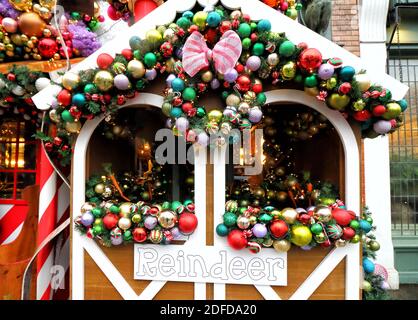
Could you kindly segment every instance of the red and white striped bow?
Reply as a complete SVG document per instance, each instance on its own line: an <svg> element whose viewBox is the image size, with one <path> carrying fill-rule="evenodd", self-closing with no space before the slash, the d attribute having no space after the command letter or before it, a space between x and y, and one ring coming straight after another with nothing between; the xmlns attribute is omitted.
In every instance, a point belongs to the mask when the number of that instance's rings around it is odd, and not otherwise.
<svg viewBox="0 0 418 320"><path fill-rule="evenodd" d="M185 71L189 76L193 77L201 70L209 66L209 61L213 60L216 71L222 74L224 74L234 68L242 52L242 46L241 41L237 33L231 30L225 32L219 41L212 50L209 49L202 34L196 31L191 34L186 41L183 50L182 64Z"/></svg>

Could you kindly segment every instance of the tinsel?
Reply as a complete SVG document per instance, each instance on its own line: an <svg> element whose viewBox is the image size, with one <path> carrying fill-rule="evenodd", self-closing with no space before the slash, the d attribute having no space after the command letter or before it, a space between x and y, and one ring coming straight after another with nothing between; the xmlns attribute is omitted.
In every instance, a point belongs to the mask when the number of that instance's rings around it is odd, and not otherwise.
<svg viewBox="0 0 418 320"><path fill-rule="evenodd" d="M68 25L68 31L73 34L72 41L73 47L79 51L81 56L86 57L90 55L100 48L101 45L97 38L96 34L92 32L87 29L83 22L79 22L77 23Z"/></svg>
<svg viewBox="0 0 418 320"><path fill-rule="evenodd" d="M15 19L20 15L20 12L18 10L14 9L12 5L10 4L8 0L0 0L0 16L4 17L2 18L9 17Z"/></svg>

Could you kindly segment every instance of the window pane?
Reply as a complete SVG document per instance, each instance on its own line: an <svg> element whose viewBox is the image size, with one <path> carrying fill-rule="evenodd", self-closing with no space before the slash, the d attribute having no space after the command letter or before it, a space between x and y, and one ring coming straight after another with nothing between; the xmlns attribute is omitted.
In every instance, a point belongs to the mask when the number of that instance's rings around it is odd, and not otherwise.
<svg viewBox="0 0 418 320"><path fill-rule="evenodd" d="M13 173L4 173L0 172L0 198L5 199L9 199L13 198L14 177Z"/></svg>
<svg viewBox="0 0 418 320"><path fill-rule="evenodd" d="M17 176L17 187L16 196L17 198L21 198L21 194L24 188L35 184L35 174L33 173L18 173Z"/></svg>
<svg viewBox="0 0 418 320"><path fill-rule="evenodd" d="M17 122L15 121L7 121L7 120L1 123L0 124L0 142L5 141L16 141L17 129Z"/></svg>
<svg viewBox="0 0 418 320"><path fill-rule="evenodd" d="M15 144L13 143L0 143L0 169L14 169L15 165L15 152L14 154L15 148L14 150Z"/></svg>
<svg viewBox="0 0 418 320"><path fill-rule="evenodd" d="M19 158L18 165L19 163L19 168L29 169L33 170L36 169L36 144L19 144Z"/></svg>

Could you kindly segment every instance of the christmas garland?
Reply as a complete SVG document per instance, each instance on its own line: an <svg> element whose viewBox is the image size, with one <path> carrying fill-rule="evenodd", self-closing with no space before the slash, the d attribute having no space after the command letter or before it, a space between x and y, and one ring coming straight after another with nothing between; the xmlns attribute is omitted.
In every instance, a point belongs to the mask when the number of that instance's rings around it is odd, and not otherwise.
<svg viewBox="0 0 418 320"><path fill-rule="evenodd" d="M50 84L49 75L41 72L31 71L25 66L13 66L6 75L0 73L0 118L13 117L21 117L22 120L31 122L39 127L41 122L42 112L37 109L32 101L31 97L38 92Z"/></svg>
<svg viewBox="0 0 418 320"><path fill-rule="evenodd" d="M104 52L97 57L98 68L78 72L67 72L62 79L62 90L57 94L56 101L52 101L54 116L50 118L57 123L59 130L77 134L84 121L103 113L112 114L129 99L141 92L161 73L167 73L165 98L162 108L163 113L170 118L169 124L175 133L184 135L187 141L207 145L209 140L208 134L228 135L233 128L248 129L257 124L263 116L261 109L267 100L262 88L270 83L274 86L292 85L326 102L330 108L338 110L351 119L361 124L364 136L371 137L392 132L402 124L402 113L407 107L406 100L394 101L389 90L371 84L366 73L356 73L353 67L343 65L339 58L323 60L320 52L302 43L295 45L282 34L270 31L271 25L268 20L252 21L249 16L237 11L230 13L220 6L213 11L185 12L174 23L148 31L144 40L134 35L129 41L131 48L125 49L114 57ZM210 91L218 91L224 99L226 108L207 111L199 102L200 97ZM225 50L231 42L236 50Z"/></svg>
<svg viewBox="0 0 418 320"><path fill-rule="evenodd" d="M70 58L74 56L88 56L100 47L99 43L94 32L99 28L100 22L104 22L104 17L100 15L97 3L95 3L95 12L93 17L89 15L76 12L66 13L59 18L59 28L63 38L59 40L59 33L56 27L51 24L53 14L52 10L56 4L55 0L26 1L14 0L0 0L0 61L12 61L33 59L38 60L58 60L66 57L65 49L62 45L61 40L65 41L67 49L67 53Z"/></svg>
<svg viewBox="0 0 418 320"><path fill-rule="evenodd" d="M299 1L295 0L261 0L262 2L271 7L276 9L290 18L294 20L297 19L298 15L298 11L302 9L303 5Z"/></svg>
<svg viewBox="0 0 418 320"><path fill-rule="evenodd" d="M127 172L117 175L113 173L110 164L104 164L105 173L102 177L94 176L87 181L86 190L86 197L88 201L80 208L81 215L75 218L75 226L79 232L99 241L105 246L115 246L125 243L142 243L146 242L168 244L173 240L184 240L184 236L192 234L197 227L198 221L194 211L195 207L193 201L189 199L182 201L164 201L167 196L167 185L169 185L162 167L150 161L148 169L144 174L138 175ZM192 192L188 190L188 194L192 197Z"/></svg>

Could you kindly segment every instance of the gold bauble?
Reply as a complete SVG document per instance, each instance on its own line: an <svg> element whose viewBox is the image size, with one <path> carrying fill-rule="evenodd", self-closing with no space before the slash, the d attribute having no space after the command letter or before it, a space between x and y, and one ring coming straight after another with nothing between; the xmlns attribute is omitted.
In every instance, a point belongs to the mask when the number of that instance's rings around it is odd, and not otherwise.
<svg viewBox="0 0 418 320"><path fill-rule="evenodd" d="M37 13L33 12L26 12L21 15L20 15L18 20L18 24L20 31L30 37L33 36L38 36L38 37L42 36L44 30L46 26L46 24L44 20Z"/></svg>
<svg viewBox="0 0 418 320"><path fill-rule="evenodd" d="M23 44L22 38L21 35L17 34L12 34L11 36L11 40L15 45L20 46Z"/></svg>
<svg viewBox="0 0 418 320"><path fill-rule="evenodd" d="M281 69L281 74L283 79L285 80L289 80L293 79L296 75L296 65L294 62L290 61L291 62L287 62Z"/></svg>
<svg viewBox="0 0 418 320"><path fill-rule="evenodd" d="M94 188L94 191L98 194L102 194L105 190L105 185L101 183L97 184Z"/></svg>
<svg viewBox="0 0 418 320"><path fill-rule="evenodd" d="M250 216L249 219L249 221L251 225L255 225L257 222L257 217L255 216Z"/></svg>
<svg viewBox="0 0 418 320"><path fill-rule="evenodd" d="M35 53L34 55L33 53L33 57L34 59L39 61L42 60L42 56L39 54Z"/></svg>
<svg viewBox="0 0 418 320"><path fill-rule="evenodd" d="M55 123L57 123L59 120L56 109L51 109L49 112L49 118Z"/></svg>
<svg viewBox="0 0 418 320"><path fill-rule="evenodd" d="M343 110L349 105L350 101L350 97L347 95L341 95L337 93L333 93L327 100L328 105L332 108L336 110L341 111Z"/></svg>
<svg viewBox="0 0 418 320"><path fill-rule="evenodd" d="M274 249L278 252L285 252L289 251L291 247L291 243L287 240L286 239L283 239L279 240L275 240L273 241L273 245Z"/></svg>
<svg viewBox="0 0 418 320"><path fill-rule="evenodd" d="M48 8L44 7L42 7L39 12L40 17L46 20L49 20L51 18L52 14Z"/></svg>
<svg viewBox="0 0 418 320"><path fill-rule="evenodd" d="M67 72L63 75L62 80L62 85L65 89L69 90L73 90L79 86L81 80L79 75L72 72Z"/></svg>
<svg viewBox="0 0 418 320"><path fill-rule="evenodd" d="M62 57L58 54L60 53L55 53L53 57L54 60L60 60L61 58Z"/></svg>
<svg viewBox="0 0 418 320"><path fill-rule="evenodd" d="M132 60L128 63L127 68L127 69L135 79L142 78L145 74L146 70L142 62L137 60Z"/></svg>
<svg viewBox="0 0 418 320"><path fill-rule="evenodd" d="M83 204L80 210L81 213L86 213L84 212L93 211L91 210L97 206L93 203L92 203L87 202Z"/></svg>
<svg viewBox="0 0 418 320"><path fill-rule="evenodd" d="M49 9L52 9L56 4L56 0L39 0L39 3L40 5Z"/></svg>
<svg viewBox="0 0 418 320"><path fill-rule="evenodd" d="M167 74L168 73L173 73L174 71L175 64L176 62L174 58L168 58L170 59L166 60L165 65Z"/></svg>
<svg viewBox="0 0 418 320"><path fill-rule="evenodd" d="M124 202L126 203L122 203L119 207L120 211L120 216L123 217L129 217L130 214L132 209L131 209L133 204L130 202Z"/></svg>
<svg viewBox="0 0 418 320"><path fill-rule="evenodd" d="M317 221L322 222L329 222L332 218L332 213L331 209L327 206L319 205L314 210L313 216Z"/></svg>
<svg viewBox="0 0 418 320"><path fill-rule="evenodd" d="M213 121L219 123L221 120L223 116L223 114L220 110L214 109L216 110L212 110L208 113L208 117L209 121Z"/></svg>
<svg viewBox="0 0 418 320"><path fill-rule="evenodd" d="M142 216L139 214L134 214L131 219L133 221L131 222L138 223L142 221Z"/></svg>
<svg viewBox="0 0 418 320"><path fill-rule="evenodd" d="M246 103L252 104L256 101L257 97L258 96L254 93L256 92L251 91L247 91L243 96L243 101L248 102Z"/></svg>
<svg viewBox="0 0 418 320"><path fill-rule="evenodd" d="M345 247L347 243L346 241L342 239L338 239L335 243L335 246L338 247Z"/></svg>
<svg viewBox="0 0 418 320"><path fill-rule="evenodd" d="M148 42L155 47L161 43L163 38L162 37L161 33L157 30L155 29L151 29L153 30L149 30L146 34L146 37L145 37Z"/></svg>
<svg viewBox="0 0 418 320"><path fill-rule="evenodd" d="M65 125L65 129L70 133L79 133L79 132L81 129L81 123L79 121L76 121L72 122L66 122Z"/></svg>
<svg viewBox="0 0 418 320"><path fill-rule="evenodd" d="M319 89L316 87L305 87L304 90L308 95L313 96L317 96L319 93Z"/></svg>
<svg viewBox="0 0 418 320"><path fill-rule="evenodd" d="M164 228L168 229L174 227L177 221L177 216L175 212L173 211L167 210L159 213L158 218L158 223Z"/></svg>
<svg viewBox="0 0 418 320"><path fill-rule="evenodd" d="M280 59L277 53L272 53L268 55L267 59L267 63L271 66L276 66L280 61Z"/></svg>
<svg viewBox="0 0 418 320"><path fill-rule="evenodd" d="M234 106L236 107L240 104L241 100L236 94L231 94L226 98L226 102L227 106Z"/></svg>
<svg viewBox="0 0 418 320"><path fill-rule="evenodd" d="M44 29L43 31L43 35L46 37L50 37L52 34L51 30L49 29Z"/></svg>
<svg viewBox="0 0 418 320"><path fill-rule="evenodd" d="M33 5L32 9L34 12L39 13L40 9L42 8L40 4L37 3Z"/></svg>
<svg viewBox="0 0 418 320"><path fill-rule="evenodd" d="M9 3L16 9L20 11L29 11L32 6L32 0L9 0Z"/></svg>
<svg viewBox="0 0 418 320"><path fill-rule="evenodd" d="M114 77L113 76L110 72L105 70L100 70L102 71L98 71L94 77L93 83L94 83L99 90L105 92L111 89L113 86Z"/></svg>
<svg viewBox="0 0 418 320"><path fill-rule="evenodd" d="M208 16L208 12L204 11L199 11L198 13L197 11L193 17L193 23L198 26L201 30L205 28L206 24L206 20Z"/></svg>
<svg viewBox="0 0 418 320"><path fill-rule="evenodd" d="M298 216L298 212L295 209L291 208L285 208L280 212L280 216L289 224L294 224L296 221Z"/></svg>
<svg viewBox="0 0 418 320"><path fill-rule="evenodd" d="M364 92L368 90L371 86L371 81L368 75L364 73L363 74L359 74L355 76L355 80L357 81L358 87L361 91L362 92Z"/></svg>
<svg viewBox="0 0 418 320"><path fill-rule="evenodd" d="M275 209L274 211L273 209L270 213L271 216L275 219L279 219L281 215L281 211Z"/></svg>
<svg viewBox="0 0 418 320"><path fill-rule="evenodd" d="M212 71L209 70L204 72L203 73L201 76L202 81L206 83L208 83L213 80L213 75Z"/></svg>
<svg viewBox="0 0 418 320"><path fill-rule="evenodd" d="M291 228L291 242L296 245L300 247L302 247L308 245L312 240L312 234L308 226L302 225L293 225Z"/></svg>
<svg viewBox="0 0 418 320"><path fill-rule="evenodd" d="M99 5L95 0L94 5L94 17L98 17L100 14L100 7Z"/></svg>

